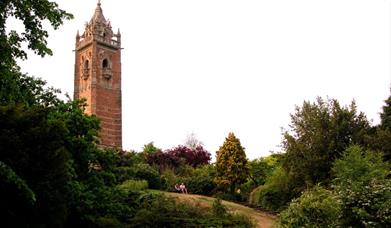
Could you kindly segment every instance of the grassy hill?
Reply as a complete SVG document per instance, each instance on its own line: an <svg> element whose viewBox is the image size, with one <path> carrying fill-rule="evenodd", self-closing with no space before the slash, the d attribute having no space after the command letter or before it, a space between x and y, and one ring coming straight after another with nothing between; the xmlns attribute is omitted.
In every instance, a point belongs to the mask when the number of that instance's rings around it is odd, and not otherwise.
<svg viewBox="0 0 391 228"><path fill-rule="evenodd" d="M228 211L232 213L244 214L250 217L258 227L267 228L272 227L276 219L276 216L265 212L260 211L235 203L227 201L222 200L222 204L227 207ZM198 207L211 208L215 198L200 195L190 194L185 194L166 192L162 192L165 194L175 198L179 201L189 203L198 206Z"/></svg>

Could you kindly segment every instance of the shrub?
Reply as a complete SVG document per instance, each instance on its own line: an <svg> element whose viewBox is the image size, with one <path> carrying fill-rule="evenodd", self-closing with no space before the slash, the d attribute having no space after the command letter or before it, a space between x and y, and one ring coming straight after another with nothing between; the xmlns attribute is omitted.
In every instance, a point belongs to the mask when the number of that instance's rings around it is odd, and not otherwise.
<svg viewBox="0 0 391 228"><path fill-rule="evenodd" d="M266 182L267 178L271 175L274 169L279 165L280 161L280 160L283 156L283 154L272 154L271 156L265 157L260 158L249 161L248 163L250 178L254 184L258 185L262 185Z"/></svg>
<svg viewBox="0 0 391 228"><path fill-rule="evenodd" d="M344 156L335 162L333 169L336 177L333 182L335 190L342 203L342 221L344 226L363 227L391 227L391 181L389 178L389 166L383 162L380 154L369 151L364 151L360 146L352 146L346 150Z"/></svg>
<svg viewBox="0 0 391 228"><path fill-rule="evenodd" d="M146 180L148 182L149 188L154 189L159 189L161 186L161 181L160 176L158 171L149 165L144 163L140 163L127 167L118 167L115 171L117 178L119 182L123 182L130 179Z"/></svg>
<svg viewBox="0 0 391 228"><path fill-rule="evenodd" d="M281 211L287 204L290 200L294 198L295 193L292 191L293 187L290 182L289 178L282 167L277 167L272 174L268 179L265 185L262 185L253 190L250 195L249 200L250 205L260 207L267 210L274 211Z"/></svg>
<svg viewBox="0 0 391 228"><path fill-rule="evenodd" d="M172 154L166 153L159 150L159 151L156 152L152 154L146 154L146 160L148 164L158 166L160 171L162 171L166 169L174 169L178 167L181 163L180 159Z"/></svg>
<svg viewBox="0 0 391 228"><path fill-rule="evenodd" d="M211 154L207 151L200 145L194 148L192 148L185 146L180 145L176 147L167 151L164 153L171 154L184 162L184 164L189 165L193 167L197 167L197 166L209 164L209 163L211 159Z"/></svg>
<svg viewBox="0 0 391 228"><path fill-rule="evenodd" d="M126 193L132 192L136 192L147 189L148 187L148 182L145 180L128 180L122 183L123 184L118 185L118 189L123 192Z"/></svg>
<svg viewBox="0 0 391 228"><path fill-rule="evenodd" d="M214 192L216 185L214 181L215 168L214 167L210 165L206 165L195 169L194 168L192 176L188 177L183 182L187 185L188 191L195 194L210 195Z"/></svg>
<svg viewBox="0 0 391 228"><path fill-rule="evenodd" d="M226 216L227 212L227 209L226 208L222 203L220 198L217 198L213 203L212 208L213 214L218 217L222 217Z"/></svg>
<svg viewBox="0 0 391 228"><path fill-rule="evenodd" d="M105 216L106 217L101 217L97 218L94 222L94 226L98 228L111 228L124 227L124 224L123 224L117 219L113 217Z"/></svg>
<svg viewBox="0 0 391 228"><path fill-rule="evenodd" d="M339 217L341 210L340 204L337 200L335 196L329 191L320 187L315 187L314 189L305 192L298 198L292 201L287 209L281 212L280 217L278 224L278 227L319 227L317 228L326 227L334 227L338 226Z"/></svg>
<svg viewBox="0 0 391 228"><path fill-rule="evenodd" d="M194 168L203 165L209 164L212 155L201 146L197 146L196 148L191 148L184 146L180 145L176 147L163 152L158 150L153 153L145 153L146 161L151 165L155 165L159 166L160 170L169 169L176 169L182 165L188 165L194 167Z"/></svg>
<svg viewBox="0 0 391 228"><path fill-rule="evenodd" d="M161 186L161 182L159 172L148 164L140 163L141 164L136 164L136 165L132 167L134 175L135 178L144 180L148 181L149 187L153 189L159 189Z"/></svg>
<svg viewBox="0 0 391 228"><path fill-rule="evenodd" d="M184 182L184 179L176 175L174 171L170 169L167 169L163 171L161 175L162 185L161 189L168 191L175 191L175 187L174 189L175 184L181 183Z"/></svg>
<svg viewBox="0 0 391 228"><path fill-rule="evenodd" d="M240 196L240 200L239 201L243 202L247 202L249 201L249 197L252 191L257 187L253 181L251 180L250 180L245 183L239 186L238 189L237 194L241 195Z"/></svg>

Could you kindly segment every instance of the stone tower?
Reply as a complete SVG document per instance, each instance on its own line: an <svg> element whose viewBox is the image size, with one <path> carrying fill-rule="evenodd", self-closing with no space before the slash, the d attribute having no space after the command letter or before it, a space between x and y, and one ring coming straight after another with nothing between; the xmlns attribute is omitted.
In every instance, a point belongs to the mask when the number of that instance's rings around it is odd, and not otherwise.
<svg viewBox="0 0 391 228"><path fill-rule="evenodd" d="M100 1L98 1L94 14L90 21L86 23L84 33L80 36L78 31L76 37L75 60L74 97L76 99L85 98L87 105L85 112L88 114L94 114L99 118L101 122L100 141L99 145L103 147L109 147L122 148L122 120L121 97L121 36L118 29L117 35L113 33L110 21L106 20L103 14Z"/></svg>

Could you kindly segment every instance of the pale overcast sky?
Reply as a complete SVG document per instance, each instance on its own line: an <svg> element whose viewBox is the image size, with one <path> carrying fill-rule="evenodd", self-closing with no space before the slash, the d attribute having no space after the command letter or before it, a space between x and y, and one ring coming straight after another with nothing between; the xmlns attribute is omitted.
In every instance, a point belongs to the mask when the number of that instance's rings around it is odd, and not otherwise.
<svg viewBox="0 0 391 228"><path fill-rule="evenodd" d="M187 135L194 132L212 154L221 146L229 132L234 132L246 149L247 156L252 159L268 155L270 151L280 151L281 127L287 128L295 105L301 105L304 100L314 101L317 96L336 98L343 104L348 104L355 98L359 109L377 124L383 101L390 95L391 71L391 13L391 0L235 0L140 0L136 1L102 0L103 14L110 20L115 32L120 28L122 36L123 145L124 149L140 151L143 145L153 141L156 146L166 149L183 143ZM29 60L22 63L22 70L43 78L52 86L73 95L75 35L78 29L82 33L86 22L92 17L97 0L57 0L61 7L74 14L75 19L66 23L58 31L50 32L49 46L54 50L54 56L43 59L30 55Z"/></svg>

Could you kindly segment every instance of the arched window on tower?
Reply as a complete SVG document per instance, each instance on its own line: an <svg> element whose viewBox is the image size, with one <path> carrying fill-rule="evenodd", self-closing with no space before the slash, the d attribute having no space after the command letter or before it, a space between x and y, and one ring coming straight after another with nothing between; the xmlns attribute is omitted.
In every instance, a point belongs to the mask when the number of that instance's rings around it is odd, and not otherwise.
<svg viewBox="0 0 391 228"><path fill-rule="evenodd" d="M89 75L89 61L87 58L84 62L83 67L83 79L87 79Z"/></svg>
<svg viewBox="0 0 391 228"><path fill-rule="evenodd" d="M104 59L102 62L102 68L104 69L108 69L109 67L109 63L107 59Z"/></svg>
<svg viewBox="0 0 391 228"><path fill-rule="evenodd" d="M105 58L102 62L102 73L103 77L107 79L107 80L111 78L112 74L111 68L109 60Z"/></svg>

